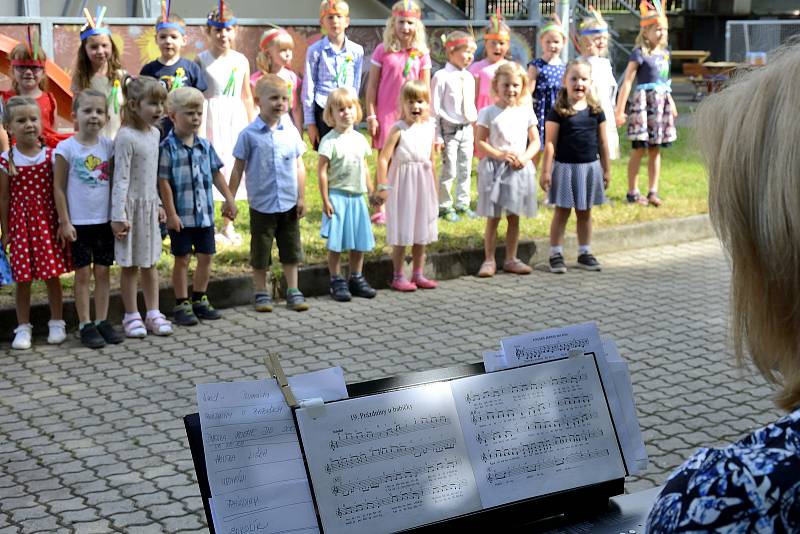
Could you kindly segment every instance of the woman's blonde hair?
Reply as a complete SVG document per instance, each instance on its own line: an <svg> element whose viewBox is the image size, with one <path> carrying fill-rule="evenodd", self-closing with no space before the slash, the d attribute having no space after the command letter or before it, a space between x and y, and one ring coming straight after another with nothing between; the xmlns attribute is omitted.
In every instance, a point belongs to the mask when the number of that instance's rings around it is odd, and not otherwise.
<svg viewBox="0 0 800 534"><path fill-rule="evenodd" d="M405 107L405 103L420 100L430 103L430 88L423 80L408 80L403 85L401 89L399 101L401 114L403 120L408 119L404 115Z"/></svg>
<svg viewBox="0 0 800 534"><path fill-rule="evenodd" d="M580 58L569 61L565 68L565 72L562 81L562 85L558 92L557 99L554 105L554 109L560 116L565 117L572 116L577 113L569 101L566 85L566 79L571 69L580 66L584 66L588 68L591 74L591 65L587 60ZM593 91L586 91L586 102L592 113L598 114L603 110ZM605 120L611 120L609 117Z"/></svg>
<svg viewBox="0 0 800 534"><path fill-rule="evenodd" d="M111 46L111 54L107 61L107 77L109 85L113 85L114 81L119 79L122 72L122 68L119 51L114 41L110 35L99 34L91 36L81 41L76 61L75 70L73 77L73 86L79 90L85 89L90 87L93 74L91 62L85 48L92 39L103 38L109 39Z"/></svg>
<svg viewBox="0 0 800 534"><path fill-rule="evenodd" d="M27 46L23 44L19 44L13 48L8 57L10 61L18 60L27 61L33 61L34 59L30 51ZM39 82L39 89L46 92L48 79L43 67L41 71L42 76ZM44 67L44 63L47 59L46 55L43 49L40 46L37 50L37 60L43 62L42 65ZM12 76L12 90L19 95L19 85L16 76Z"/></svg>
<svg viewBox="0 0 800 534"><path fill-rule="evenodd" d="M21 108L32 107L37 109L40 117L40 134L41 132L41 111L38 104L35 99L29 97L19 96L13 96L4 104L3 123L6 130L10 133L10 126L16 110ZM10 138L10 144L8 152L8 159L7 163L9 176L15 176L17 172L13 159L14 159L13 152L15 145ZM44 147L44 142L40 135L40 142Z"/></svg>
<svg viewBox="0 0 800 534"><path fill-rule="evenodd" d="M794 45L771 57L768 65L735 77L731 85L709 97L699 106L695 120L696 138L701 148L709 174L709 210L712 223L730 257L732 269L730 317L734 352L740 366L748 352L761 374L782 388L775 398L779 407L790 411L800 405L800 253L800 158L795 144L800 140L800 122L792 111L800 109L800 93L797 89L797 81L800 77L800 45Z"/></svg>
<svg viewBox="0 0 800 534"><path fill-rule="evenodd" d="M415 18L415 35L411 47L424 55L429 52L426 39L426 31L421 19L422 14L422 10L418 4L412 0L401 0L392 5L392 13L387 19L386 25L383 34L383 44L386 52L395 52L403 50L394 28L397 18L395 12L404 10L409 6L413 12L419 14L419 18Z"/></svg>
<svg viewBox="0 0 800 534"><path fill-rule="evenodd" d="M530 97L530 81L524 69L516 62L510 61L500 66L495 72L491 85L491 89L494 96L499 96L498 84L501 77L519 77L522 85L519 97L514 106L519 106L529 101Z"/></svg>
<svg viewBox="0 0 800 534"><path fill-rule="evenodd" d="M663 33L660 41L655 45L649 42L645 36L648 30L654 26L651 25L641 28L635 39L635 46L641 48L643 55L647 56L651 54L656 47L666 48L668 41L667 32Z"/></svg>
<svg viewBox="0 0 800 534"><path fill-rule="evenodd" d="M269 51L269 47L278 46L280 50L287 48L294 49L295 44L291 35L284 28L270 28L263 33L259 42L259 52L256 58L256 66L263 74L267 74L271 72L272 66L272 60Z"/></svg>
<svg viewBox="0 0 800 534"><path fill-rule="evenodd" d="M329 94L323 114L323 119L326 124L332 128L336 126L335 113L337 107L350 105L354 105L356 109L356 116L355 120L357 124L363 119L363 113L358 96L351 87L342 87L336 89Z"/></svg>
<svg viewBox="0 0 800 534"><path fill-rule="evenodd" d="M156 79L149 76L126 76L122 83L122 90L125 102L125 105L122 111L122 124L126 126L141 130L147 129L148 123L138 113L138 106L141 101L147 99L153 99L163 103L167 97L167 89Z"/></svg>

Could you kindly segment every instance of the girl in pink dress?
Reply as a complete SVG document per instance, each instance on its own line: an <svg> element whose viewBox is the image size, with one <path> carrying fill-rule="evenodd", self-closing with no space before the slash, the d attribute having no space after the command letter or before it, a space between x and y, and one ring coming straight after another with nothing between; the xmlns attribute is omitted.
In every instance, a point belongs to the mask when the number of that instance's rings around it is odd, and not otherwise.
<svg viewBox="0 0 800 534"><path fill-rule="evenodd" d="M490 16L489 26L483 36L485 58L473 64L468 70L475 77L476 87L476 107L478 112L485 107L494 104L494 98L491 92L492 81L497 68L507 62L506 56L509 50L510 42L510 30L504 21L500 13Z"/></svg>
<svg viewBox="0 0 800 534"><path fill-rule="evenodd" d="M401 87L408 80L423 80L429 87L431 74L431 61L426 41L425 28L421 21L422 11L418 4L411 0L402 0L393 5L391 15L387 20L383 36L383 42L376 47L372 56L367 87L366 98L368 131L372 139L373 147L379 150L383 148L390 130L398 119L400 110L399 99ZM377 224L383 224L386 219L381 207L372 217L372 221Z"/></svg>
<svg viewBox="0 0 800 534"><path fill-rule="evenodd" d="M289 112L294 124L301 131L303 127L302 108L300 97L301 83L296 73L289 69L293 59L294 41L290 33L283 28L274 27L265 31L262 35L259 47L259 53L256 58L257 71L250 76L251 88L254 92L256 82L265 74L275 74L286 81L289 86L290 95Z"/></svg>
<svg viewBox="0 0 800 534"><path fill-rule="evenodd" d="M437 240L438 199L433 168L433 149L435 133L435 121L429 117L430 92L428 83L420 80L406 81L401 90L402 117L389 131L378 161L377 176L378 202L386 201L386 241L393 247L392 258L394 272L391 287L399 291L414 291L418 288L433 289L438 285L423 275L426 245ZM405 247L412 245L412 258L413 274L410 281L403 274Z"/></svg>

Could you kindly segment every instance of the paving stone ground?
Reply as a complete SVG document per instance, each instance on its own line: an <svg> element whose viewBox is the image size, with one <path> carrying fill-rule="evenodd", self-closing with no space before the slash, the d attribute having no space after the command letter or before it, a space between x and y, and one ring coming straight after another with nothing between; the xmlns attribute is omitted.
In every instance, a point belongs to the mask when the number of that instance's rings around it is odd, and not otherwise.
<svg viewBox="0 0 800 534"><path fill-rule="evenodd" d="M489 280L469 277L443 282L436 291L399 294L381 290L376 300L339 304L326 298L310 299L311 311L302 314L279 308L271 314L258 314L247 307L225 310L225 320L179 331L174 337L133 340L97 351L82 348L74 338L59 347L50 347L37 338L34 351L12 352L8 343L0 343L0 532L205 532L205 521L181 416L195 411L195 383L260 378L266 374L261 361L266 351L280 352L290 375L340 364L351 382L479 360L481 352L495 348L500 337L590 320L597 321L602 333L614 338L631 369L638 412L650 459L648 471L627 481L627 491L637 491L663 483L668 473L698 446L725 443L779 416L770 399L772 388L759 377L735 367L727 347L726 316L729 270L715 239L605 255L601 274L572 271L560 277L538 270L528 277L501 275Z"/></svg>

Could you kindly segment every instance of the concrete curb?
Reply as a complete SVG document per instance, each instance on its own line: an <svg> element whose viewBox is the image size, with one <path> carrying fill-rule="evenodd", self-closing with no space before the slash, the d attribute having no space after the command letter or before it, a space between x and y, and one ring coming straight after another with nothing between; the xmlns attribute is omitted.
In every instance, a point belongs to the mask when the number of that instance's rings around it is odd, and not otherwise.
<svg viewBox="0 0 800 534"><path fill-rule="evenodd" d="M599 254L704 239L714 235L707 215L699 215L678 219L670 219L640 223L595 231L593 237L593 252ZM481 265L484 255L483 249L468 249L429 254L426 263L426 271L433 279L445 280L476 273ZM217 308L226 308L250 303L252 298L252 280L249 275L212 280L208 289L209 298ZM317 296L329 294L329 278L326 264L320 264L301 267L299 275L299 285L305 296ZM386 257L365 263L364 275L375 289L387 289L392 273L391 259ZM546 237L520 243L518 257L532 265L546 261L550 241ZM36 333L46 333L46 325L49 318L49 308L46 302L32 305L31 317ZM0 309L0 337L9 339L16 324L15 308ZM117 325L121 322L123 308L119 293L113 293L110 300L109 319ZM174 296L171 287L167 286L160 289L160 305L164 314L170 314L174 304ZM72 299L65 299L64 318L70 328L77 326L77 317ZM575 235L567 236L565 244L566 255L569 259L577 248ZM281 280L273 289L276 298L285 292L285 280ZM501 265L505 255L505 247L497 247L497 263ZM144 304L140 293L140 310L144 309Z"/></svg>

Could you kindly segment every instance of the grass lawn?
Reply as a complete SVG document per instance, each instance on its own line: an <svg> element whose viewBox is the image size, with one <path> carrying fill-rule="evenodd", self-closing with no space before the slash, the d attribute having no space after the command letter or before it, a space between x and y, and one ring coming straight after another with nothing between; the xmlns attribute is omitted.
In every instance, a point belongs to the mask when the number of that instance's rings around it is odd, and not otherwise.
<svg viewBox="0 0 800 534"><path fill-rule="evenodd" d="M678 141L670 148L662 151L662 165L660 195L665 202L659 209L626 204L628 147L622 131L620 137L623 148L623 157L612 164L612 179L607 195L609 203L593 210L594 228L604 228L651 220L682 217L707 212L707 179L692 139L693 130L689 128L678 128ZM308 215L300 221L307 264L326 262L327 253L325 242L319 235L321 216L321 204L316 175L316 154L309 149L304 157L307 169L306 198ZM238 201L239 215L235 223L236 229L244 238L244 244L238 247L219 248L215 260L212 276L220 278L249 272L249 216L246 201ZM439 240L428 247L428 251L444 251L469 248L482 248L484 219L464 220L452 224L439 219ZM552 211L540 208L539 216L521 220L521 239L525 240L548 235ZM167 239L164 245L164 252L158 264L162 284L169 283L173 263ZM385 231L383 227L374 227L377 247L367 258L378 258L390 252L390 247L385 246ZM0 306L13 305L13 287L0 288ZM646 158L639 173L640 190L647 192ZM71 274L62 277L66 295L71 295L73 282ZM44 285L38 282L34 284L34 297L45 298ZM477 160L473 166L473 207L477 199L475 172ZM118 288L118 267L112 270L112 288ZM574 216L566 232L575 233ZM504 222L500 227L501 239L506 231ZM277 248L273 255L277 274ZM370 169L374 179L374 157Z"/></svg>

